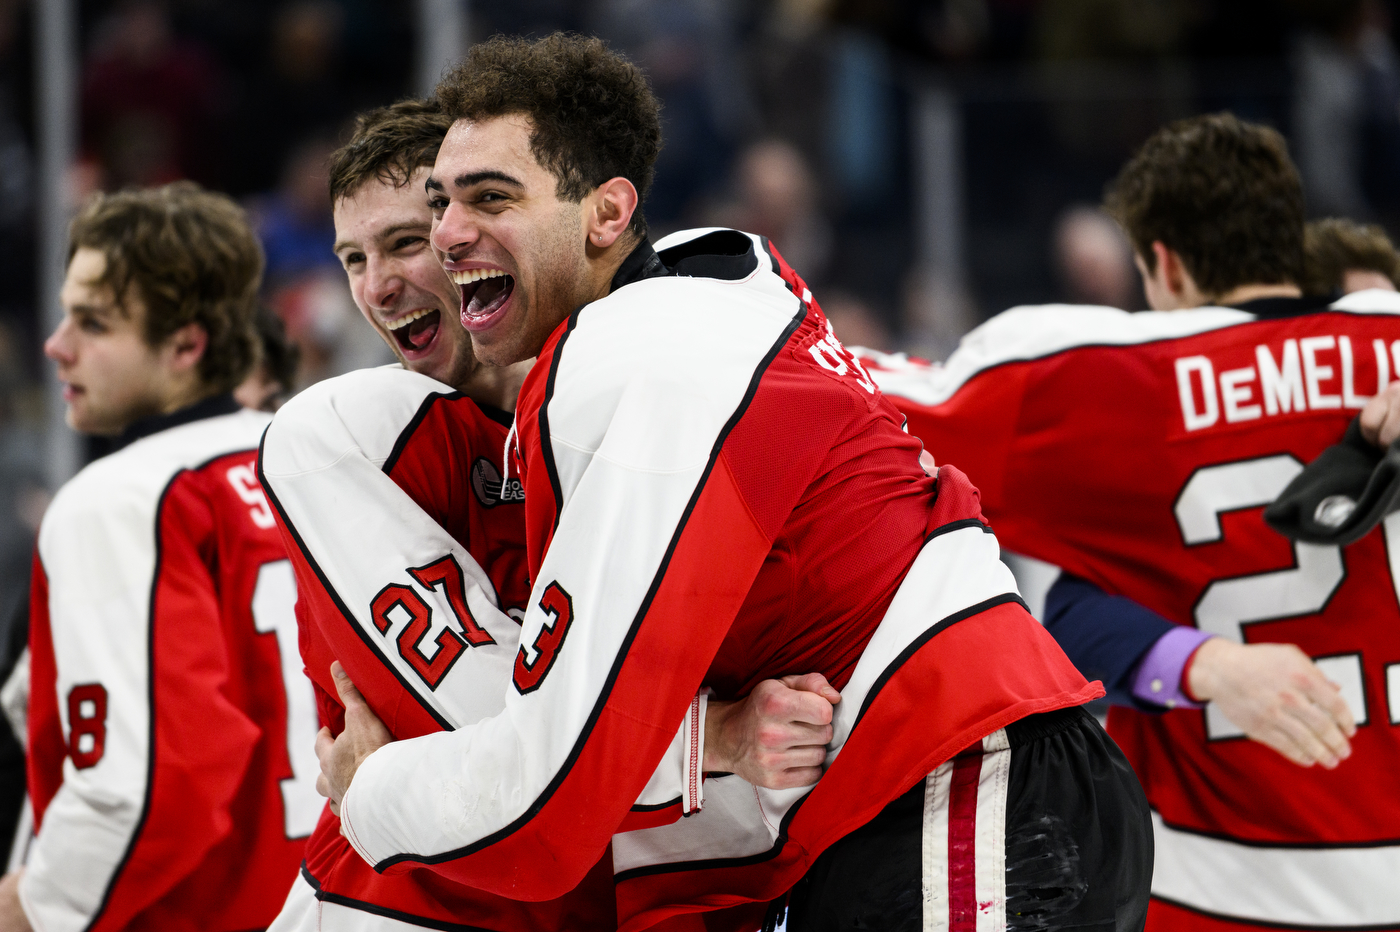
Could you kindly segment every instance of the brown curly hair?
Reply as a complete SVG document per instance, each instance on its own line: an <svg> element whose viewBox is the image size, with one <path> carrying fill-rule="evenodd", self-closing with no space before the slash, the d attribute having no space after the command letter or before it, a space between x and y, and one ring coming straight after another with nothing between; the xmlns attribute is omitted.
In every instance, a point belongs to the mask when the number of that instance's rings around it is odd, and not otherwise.
<svg viewBox="0 0 1400 932"><path fill-rule="evenodd" d="M369 180L377 180L400 188L408 184L413 172L423 166L433 166L439 147L453 121L445 114L436 99L409 98L357 115L350 141L331 155L330 162L330 196L333 204L355 193Z"/></svg>
<svg viewBox="0 0 1400 932"><path fill-rule="evenodd" d="M1383 228L1340 218L1327 218L1308 223L1305 228L1304 251L1304 276L1300 283L1305 293L1322 296L1332 295L1343 289L1345 274L1349 269L1379 272L1400 288L1400 256Z"/></svg>
<svg viewBox="0 0 1400 932"><path fill-rule="evenodd" d="M119 306L123 306L129 289L134 288L145 306L144 339L155 348L180 328L194 322L203 328L209 340L196 370L203 384L212 394L232 390L253 368L259 354L254 319L264 261L262 249L250 228L244 211L227 196L204 190L192 182L176 182L162 187L96 195L70 224L68 261L84 246L102 252L107 260L101 282L111 288Z"/></svg>
<svg viewBox="0 0 1400 932"><path fill-rule="evenodd" d="M1216 298L1243 284L1299 284L1303 271L1304 202L1301 181L1282 136L1272 128L1242 121L1228 112L1176 121L1157 131L1126 164L1108 189L1104 206L1123 228L1149 270L1156 268L1152 242L1160 241L1180 254L1188 272L1205 294Z"/></svg>
<svg viewBox="0 0 1400 932"><path fill-rule="evenodd" d="M472 47L466 59L438 83L436 94L450 119L482 120L512 114L525 114L532 123L531 147L537 161L557 178L556 196L577 202L611 178L621 176L632 182L643 202L654 177L654 166L661 147L660 106L640 69L596 38L557 33L533 42L516 38L496 37ZM629 225L638 236L646 234L646 222L639 204Z"/></svg>

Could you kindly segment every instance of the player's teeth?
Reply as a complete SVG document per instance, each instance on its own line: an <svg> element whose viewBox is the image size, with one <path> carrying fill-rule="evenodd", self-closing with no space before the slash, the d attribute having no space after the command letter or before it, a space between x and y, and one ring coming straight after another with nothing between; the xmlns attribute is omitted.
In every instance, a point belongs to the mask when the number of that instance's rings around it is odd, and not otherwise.
<svg viewBox="0 0 1400 932"><path fill-rule="evenodd" d="M454 271L448 272L455 284L462 285L467 284L489 278L504 276L506 272L496 269L476 269L463 271Z"/></svg>
<svg viewBox="0 0 1400 932"><path fill-rule="evenodd" d="M385 326L387 330L392 331L399 329L413 322L429 313L429 309L421 309L395 320L386 322Z"/></svg>

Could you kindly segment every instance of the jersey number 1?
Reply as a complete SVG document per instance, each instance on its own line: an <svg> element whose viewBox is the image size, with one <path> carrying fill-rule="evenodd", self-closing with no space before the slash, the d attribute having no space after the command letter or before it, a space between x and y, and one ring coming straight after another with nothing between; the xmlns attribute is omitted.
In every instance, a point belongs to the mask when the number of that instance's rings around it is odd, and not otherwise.
<svg viewBox="0 0 1400 932"><path fill-rule="evenodd" d="M285 833L288 838L308 837L316 826L323 804L315 787L319 764L314 748L318 725L314 691L304 672L299 647L295 613L296 587L294 572L290 561L284 559L262 564L259 568L251 606L255 628L259 633L275 633L280 659L281 672L286 698L286 743L292 776L281 781Z"/></svg>

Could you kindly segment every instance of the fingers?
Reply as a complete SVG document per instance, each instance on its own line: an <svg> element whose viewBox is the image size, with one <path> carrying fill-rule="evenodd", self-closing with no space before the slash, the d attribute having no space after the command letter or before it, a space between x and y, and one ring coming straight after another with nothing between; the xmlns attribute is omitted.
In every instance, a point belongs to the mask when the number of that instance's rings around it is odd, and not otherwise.
<svg viewBox="0 0 1400 932"><path fill-rule="evenodd" d="M1379 440L1380 429L1388 412L1387 392L1382 392L1372 397L1363 408L1359 416L1359 425L1362 435L1367 441L1375 445L1380 445Z"/></svg>
<svg viewBox="0 0 1400 932"><path fill-rule="evenodd" d="M323 768L325 767L334 747L335 739L328 727L322 727L316 735L315 744L315 752Z"/></svg>
<svg viewBox="0 0 1400 932"><path fill-rule="evenodd" d="M315 788L318 794L328 799L332 799L330 783L324 773L319 774L316 780Z"/></svg>
<svg viewBox="0 0 1400 932"><path fill-rule="evenodd" d="M368 708L367 703L344 669L338 661L333 661L330 670L340 699L348 714L352 706Z"/></svg>
<svg viewBox="0 0 1400 932"><path fill-rule="evenodd" d="M1386 390L1373 397L1362 410L1360 417L1360 425L1361 431L1366 440L1373 444L1384 447L1389 446L1400 434L1400 381L1389 385Z"/></svg>
<svg viewBox="0 0 1400 932"><path fill-rule="evenodd" d="M823 774L820 767L789 769L776 776L771 783L765 785L772 789L788 789L815 785Z"/></svg>
<svg viewBox="0 0 1400 932"><path fill-rule="evenodd" d="M1287 731L1296 747L1305 755L1307 764L1318 763L1328 769L1335 768L1350 752L1350 746L1334 719L1315 704L1296 694L1286 693L1282 698L1285 713L1281 718L1280 725Z"/></svg>
<svg viewBox="0 0 1400 932"><path fill-rule="evenodd" d="M814 747L824 749L826 744L830 742L833 730L831 725L818 725L796 722L772 722L761 725L756 732L754 740L760 753L782 752L795 748Z"/></svg>
<svg viewBox="0 0 1400 932"><path fill-rule="evenodd" d="M816 672L803 675L789 675L781 678L780 682L794 690L812 693L824 699L833 705L840 701L840 693L833 687L829 683L823 674Z"/></svg>
<svg viewBox="0 0 1400 932"><path fill-rule="evenodd" d="M1325 679L1320 670L1316 670L1317 676L1302 690L1308 701L1318 709L1348 738L1356 734L1356 724L1350 707L1341 694L1339 686Z"/></svg>

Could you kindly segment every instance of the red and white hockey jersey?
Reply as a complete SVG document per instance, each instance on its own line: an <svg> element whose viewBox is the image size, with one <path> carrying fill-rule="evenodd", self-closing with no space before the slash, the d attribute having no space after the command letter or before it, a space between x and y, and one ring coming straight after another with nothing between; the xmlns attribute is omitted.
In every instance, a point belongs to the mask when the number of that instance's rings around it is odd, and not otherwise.
<svg viewBox="0 0 1400 932"><path fill-rule="evenodd" d="M191 410L209 415L151 434L88 466L58 492L40 528L31 603L30 791L37 830L20 887L21 902L36 929L53 932L149 929L202 931L262 929L274 918L291 884L323 802L315 792L317 720L312 692L297 657L294 577L254 471L256 446L268 419L221 397Z"/></svg>
<svg viewBox="0 0 1400 932"><path fill-rule="evenodd" d="M297 573L302 652L326 721L338 733L344 717L328 667L337 658L397 740L468 726L502 710L519 644L519 622L529 591L525 554L524 495L519 479L500 475L510 416L489 409L427 377L394 366L351 373L308 388L281 409L267 433L260 458L260 476L276 511ZM601 862L577 887L548 902L524 902L456 883L426 869L381 875L355 853L340 832L340 823L327 809L308 846L304 875L322 902L313 927L365 929L368 922L399 929L399 921L438 929L445 923L518 932L560 929L614 929L616 924L611 864ZM673 725L674 741L643 794L643 804L678 802L689 775L698 780L699 735Z"/></svg>
<svg viewBox="0 0 1400 932"><path fill-rule="evenodd" d="M863 351L866 366L940 463L955 463L980 487L985 513L1008 548L1044 560L1178 622L1239 641L1297 643L1342 689L1359 725L1351 757L1333 771L1300 768L1248 739L1214 707L1155 715L1114 707L1109 729L1134 764L1155 813L1156 855L1150 928L1221 930L1241 927L1400 928L1400 798L1390 790L1400 766L1400 514L1350 548L1291 543L1264 525L1261 511L1303 466L1335 442L1370 395L1400 372L1400 296L1363 291L1313 313L1278 316L1221 308L1130 314L1109 308L1057 306L1011 309L971 333L943 367Z"/></svg>
<svg viewBox="0 0 1400 932"><path fill-rule="evenodd" d="M613 838L620 928L739 928L800 878L814 858L962 748L1023 715L1084 702L1096 694L1024 609L977 509L976 493L954 469L933 484L918 464L919 444L900 431L900 417L838 343L801 281L757 237L704 231L676 235L661 256L677 274L628 280L653 257L646 246L627 260L613 293L573 314L551 337L523 389L517 415L533 587L501 712L470 727L389 745L365 760L342 804L342 821L355 849L386 873L429 866L440 875L524 899L546 899L576 885L624 824L702 684L724 698L742 695L763 678L817 670L843 690L829 767L816 789L761 791L731 775L706 782L704 809L682 820L679 805L653 814L656 824ZM724 918L700 913L736 907Z"/></svg>

